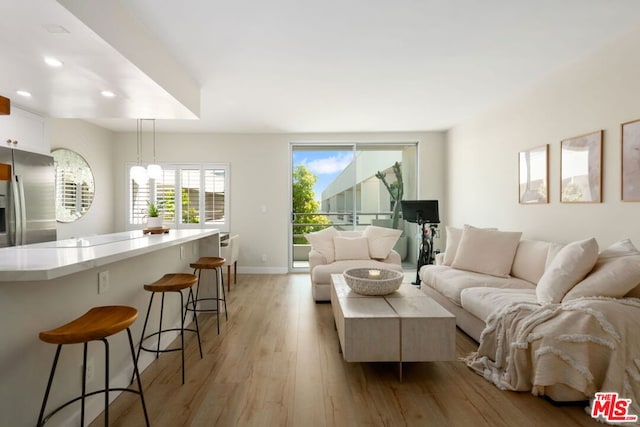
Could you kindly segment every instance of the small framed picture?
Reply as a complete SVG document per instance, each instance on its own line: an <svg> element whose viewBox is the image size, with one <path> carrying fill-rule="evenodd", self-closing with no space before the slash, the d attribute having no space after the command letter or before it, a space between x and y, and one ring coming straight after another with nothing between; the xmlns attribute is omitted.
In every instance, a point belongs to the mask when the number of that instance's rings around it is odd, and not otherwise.
<svg viewBox="0 0 640 427"><path fill-rule="evenodd" d="M640 120L636 120L631 122L623 123L621 126L621 197L622 201L636 202L640 202Z"/></svg>
<svg viewBox="0 0 640 427"><path fill-rule="evenodd" d="M561 141L561 203L602 203L602 148L603 130L594 132L566 139Z"/></svg>
<svg viewBox="0 0 640 427"><path fill-rule="evenodd" d="M544 204L549 202L548 189L548 155L549 149L547 144L524 151L519 152L519 203L524 204Z"/></svg>

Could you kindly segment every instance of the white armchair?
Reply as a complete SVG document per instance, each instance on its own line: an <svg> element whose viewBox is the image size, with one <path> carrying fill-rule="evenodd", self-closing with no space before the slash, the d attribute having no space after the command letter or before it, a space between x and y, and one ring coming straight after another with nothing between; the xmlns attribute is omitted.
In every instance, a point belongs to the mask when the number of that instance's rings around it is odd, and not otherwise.
<svg viewBox="0 0 640 427"><path fill-rule="evenodd" d="M239 255L240 245L239 235L233 235L226 241L226 245L221 246L221 255L225 260L225 266L227 266L227 283L228 291L230 291L231 277L231 266L235 267L234 268L234 284L238 283L237 282L237 263Z"/></svg>

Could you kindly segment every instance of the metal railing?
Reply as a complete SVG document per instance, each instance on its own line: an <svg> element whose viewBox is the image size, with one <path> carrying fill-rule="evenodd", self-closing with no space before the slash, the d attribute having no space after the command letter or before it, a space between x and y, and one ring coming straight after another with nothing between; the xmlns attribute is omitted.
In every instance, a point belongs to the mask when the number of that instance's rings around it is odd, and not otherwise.
<svg viewBox="0 0 640 427"><path fill-rule="evenodd" d="M345 230L351 230L358 227L364 227L372 224L370 220L387 219L391 219L392 211L384 212L376 212L356 211L354 216L354 212L329 212L307 213L293 213L292 217L292 221L299 217L308 216L323 216L328 218L330 223L298 223L292 222L293 234L293 238L303 238L304 234L300 232L296 233L296 229L312 227L312 231L318 231L332 226L338 229ZM331 220L332 216L336 220Z"/></svg>

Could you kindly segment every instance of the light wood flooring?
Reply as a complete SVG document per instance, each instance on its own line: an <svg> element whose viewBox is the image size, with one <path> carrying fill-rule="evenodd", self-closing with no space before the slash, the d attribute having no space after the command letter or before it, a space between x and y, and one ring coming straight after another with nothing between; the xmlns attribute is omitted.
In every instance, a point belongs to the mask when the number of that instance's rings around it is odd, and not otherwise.
<svg viewBox="0 0 640 427"><path fill-rule="evenodd" d="M462 361L404 364L403 381L399 383L397 363L347 363L343 361L329 303L316 304L312 300L308 273L287 275L239 275L238 282L227 295L230 319L221 321L220 335L216 335L215 315L205 314L199 316L205 358L199 359L195 337L189 336L185 386L181 384L179 352L164 354L143 372L142 377L151 425L157 427L198 426L561 426L599 426L581 406L559 406L530 394L502 391L468 369ZM138 396L124 392L110 407L111 426L143 426L144 422ZM464 356L477 348L476 343L459 330L456 338L458 356ZM90 425L101 426L104 420L100 417Z"/></svg>

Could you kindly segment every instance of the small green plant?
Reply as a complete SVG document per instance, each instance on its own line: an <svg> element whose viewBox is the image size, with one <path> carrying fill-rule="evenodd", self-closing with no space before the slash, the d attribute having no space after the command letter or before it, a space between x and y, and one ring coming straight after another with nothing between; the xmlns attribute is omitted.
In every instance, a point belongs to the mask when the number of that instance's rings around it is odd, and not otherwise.
<svg viewBox="0 0 640 427"><path fill-rule="evenodd" d="M157 217L159 216L159 212L158 207L155 203L151 202L149 204L148 212L148 216L151 217Z"/></svg>

